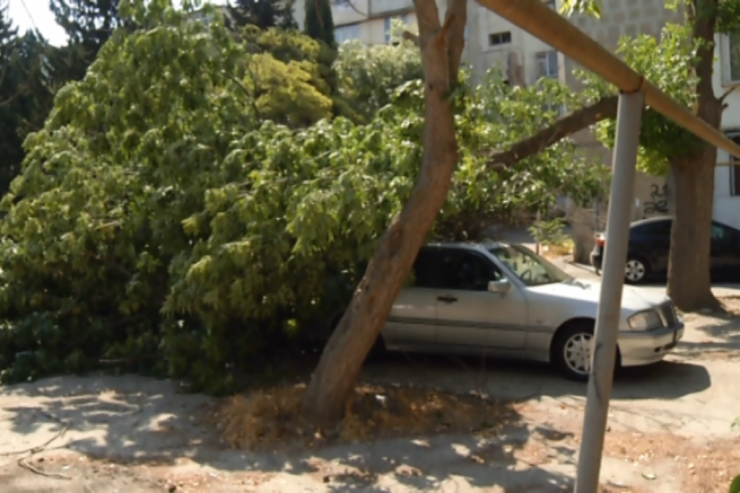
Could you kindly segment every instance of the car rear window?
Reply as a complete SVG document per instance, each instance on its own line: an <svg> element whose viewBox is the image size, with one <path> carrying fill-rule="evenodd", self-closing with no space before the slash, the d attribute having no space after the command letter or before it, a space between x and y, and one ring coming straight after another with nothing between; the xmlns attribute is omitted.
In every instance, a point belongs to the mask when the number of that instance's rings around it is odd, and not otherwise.
<svg viewBox="0 0 740 493"><path fill-rule="evenodd" d="M656 237L670 236L671 232L672 221L665 220L667 221L657 221L639 225L631 229L631 236L636 237L642 237L649 236Z"/></svg>

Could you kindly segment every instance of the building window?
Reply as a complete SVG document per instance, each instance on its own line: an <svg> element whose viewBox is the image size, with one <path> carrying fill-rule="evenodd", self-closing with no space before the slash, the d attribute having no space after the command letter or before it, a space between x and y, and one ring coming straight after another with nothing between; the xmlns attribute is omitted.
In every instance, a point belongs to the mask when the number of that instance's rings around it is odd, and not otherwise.
<svg viewBox="0 0 740 493"><path fill-rule="evenodd" d="M391 42L391 35L392 19L399 19L406 25L408 25L408 15L401 15L403 16L386 17L384 20L385 42L386 44Z"/></svg>
<svg viewBox="0 0 740 493"><path fill-rule="evenodd" d="M511 32L501 32L489 34L489 46L495 46L502 45L511 43Z"/></svg>
<svg viewBox="0 0 740 493"><path fill-rule="evenodd" d="M341 8L352 8L351 0L333 0L332 2L334 6Z"/></svg>
<svg viewBox="0 0 740 493"><path fill-rule="evenodd" d="M539 75L540 78L559 78L558 54L555 50L537 54L537 59Z"/></svg>
<svg viewBox="0 0 740 493"><path fill-rule="evenodd" d="M338 44L340 43L361 38L361 28L360 24L349 24L351 25L346 25L335 28L335 38Z"/></svg>
<svg viewBox="0 0 740 493"><path fill-rule="evenodd" d="M555 0L543 0L544 4L553 10L556 10L556 4Z"/></svg>
<svg viewBox="0 0 740 493"><path fill-rule="evenodd" d="M733 33L728 35L729 57L729 62L730 82L740 82L740 32L738 33Z"/></svg>
<svg viewBox="0 0 740 493"><path fill-rule="evenodd" d="M740 196L740 160L731 155L730 158L730 164L729 168L730 176L730 188L731 196ZM735 136L729 136L735 143L740 145L740 134Z"/></svg>

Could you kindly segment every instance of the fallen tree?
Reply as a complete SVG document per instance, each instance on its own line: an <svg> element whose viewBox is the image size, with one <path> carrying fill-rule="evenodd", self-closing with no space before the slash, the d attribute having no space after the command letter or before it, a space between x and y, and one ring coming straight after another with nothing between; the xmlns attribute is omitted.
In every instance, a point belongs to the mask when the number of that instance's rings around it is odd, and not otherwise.
<svg viewBox="0 0 740 493"><path fill-rule="evenodd" d="M285 107L298 116L312 112L314 98L300 97L316 86L298 72L289 92L269 90L267 101L255 95L254 68L267 59L233 37L216 15L209 27L188 21L187 13L172 8L168 0L129 4L141 25L157 27L134 32L115 32L84 79L61 89L46 127L29 138L22 173L1 203L5 216L0 229L0 382L19 382L55 373L88 371L103 364L188 379L193 389L223 393L240 374L260 375L301 353L303 337L319 332L319 322L347 305L378 243L384 242L385 268L370 262L371 276L361 285L367 314L383 319L377 295L387 273L396 277L429 233L467 237L476 218L554 200L551 190L590 194L600 182L599 170L578 157L569 139L543 141L552 145L501 170L486 169L494 135L497 149L506 148L556 122L558 112L541 110L546 105L580 105L554 80L529 88L513 90L495 73L475 88L450 68L459 62L459 46L444 48L461 28L453 19L436 28L428 17L423 40L427 80L404 81L413 70L413 60L364 75L363 85L393 75L394 85L366 109L369 121L361 126L343 118L325 119L301 129L271 122L269 108ZM301 39L268 30L266 42L285 47L305 45ZM369 92L356 83L345 92L351 99ZM395 46L374 55L378 62L393 59ZM438 125L423 126L440 111L446 115ZM448 60L440 67L435 58L442 48ZM427 187L434 189L432 209L427 208ZM357 74L360 61L353 60L348 73ZM422 142L439 146L424 154ZM458 128L449 128L453 110ZM382 236L394 216L399 220ZM409 199L412 212L401 212Z"/></svg>

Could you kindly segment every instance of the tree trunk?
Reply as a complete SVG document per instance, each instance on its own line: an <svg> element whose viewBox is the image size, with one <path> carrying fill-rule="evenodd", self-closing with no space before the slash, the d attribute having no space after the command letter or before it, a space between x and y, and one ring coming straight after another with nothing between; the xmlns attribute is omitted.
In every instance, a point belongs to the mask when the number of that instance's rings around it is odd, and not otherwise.
<svg viewBox="0 0 740 493"><path fill-rule="evenodd" d="M685 311L692 311L704 308L716 308L719 304L711 290L710 264L711 260L711 223L713 218L714 180L717 152L714 146L701 142L695 152L672 160L671 165L675 175L676 193L675 215L672 228L668 278L668 293L678 307ZM700 43L694 66L697 77L696 92L697 96L696 115L715 129L720 129L723 108L721 99L716 96L712 83L714 63L714 39L717 21L717 0L690 0L688 7L688 19L691 24L694 42Z"/></svg>
<svg viewBox="0 0 740 493"><path fill-rule="evenodd" d="M449 2L444 26L440 25L438 9L434 0L414 0L420 33L419 40L425 77L425 106L424 155L419 177L409 200L402 211L381 238L378 249L369 264L348 308L327 344L309 386L303 404L304 413L321 424L329 424L341 419L364 361L377 338L411 268L416 256L446 199L458 157L454 120L454 108L450 93L456 83L464 44L464 32L466 21L467 0L453 0Z"/></svg>
<svg viewBox="0 0 740 493"><path fill-rule="evenodd" d="M716 307L718 303L711 291L710 262L711 223L713 214L714 168L713 162L702 160L685 159L680 163L672 163L675 180L675 213L671 235L668 293L677 306L685 311L694 311L699 309Z"/></svg>

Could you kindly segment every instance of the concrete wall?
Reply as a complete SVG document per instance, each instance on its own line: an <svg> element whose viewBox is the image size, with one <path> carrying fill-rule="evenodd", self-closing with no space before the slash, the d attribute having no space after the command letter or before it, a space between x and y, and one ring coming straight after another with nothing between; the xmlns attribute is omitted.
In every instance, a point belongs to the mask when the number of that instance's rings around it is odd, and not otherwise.
<svg viewBox="0 0 740 493"><path fill-rule="evenodd" d="M516 53L519 62L523 68L525 81L528 85L533 83L540 77L537 59L537 54L552 51L552 47L500 17L488 9L471 0L468 5L469 12L468 25L469 32L466 49L465 61L473 66L474 72L478 74L483 74L491 68L497 67L505 72L507 65L507 58L510 52ZM491 46L488 38L491 33L511 32L511 43Z"/></svg>

